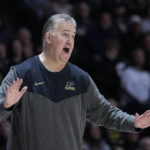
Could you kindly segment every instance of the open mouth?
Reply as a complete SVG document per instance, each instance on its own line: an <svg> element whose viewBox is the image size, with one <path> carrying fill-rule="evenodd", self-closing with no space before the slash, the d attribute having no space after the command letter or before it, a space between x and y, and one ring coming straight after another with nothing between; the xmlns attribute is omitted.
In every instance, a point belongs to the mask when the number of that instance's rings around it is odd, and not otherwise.
<svg viewBox="0 0 150 150"><path fill-rule="evenodd" d="M69 48L63 48L63 50L65 53L69 53Z"/></svg>

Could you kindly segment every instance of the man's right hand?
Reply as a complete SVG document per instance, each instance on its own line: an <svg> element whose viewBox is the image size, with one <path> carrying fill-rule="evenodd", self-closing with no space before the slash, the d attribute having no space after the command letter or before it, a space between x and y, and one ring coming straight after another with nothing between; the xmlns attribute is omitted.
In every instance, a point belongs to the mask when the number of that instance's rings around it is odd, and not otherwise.
<svg viewBox="0 0 150 150"><path fill-rule="evenodd" d="M17 80L12 82L14 83L13 84L7 88L6 96L5 97L5 101L4 99L3 104L4 108L8 109L9 108L18 102L23 95L27 90L27 86L24 87L19 91L21 85L23 81L22 79L17 78Z"/></svg>

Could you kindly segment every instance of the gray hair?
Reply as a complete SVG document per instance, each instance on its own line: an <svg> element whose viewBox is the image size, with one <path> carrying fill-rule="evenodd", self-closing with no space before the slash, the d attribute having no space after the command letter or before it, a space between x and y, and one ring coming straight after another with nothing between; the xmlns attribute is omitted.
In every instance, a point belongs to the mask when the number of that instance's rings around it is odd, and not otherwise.
<svg viewBox="0 0 150 150"><path fill-rule="evenodd" d="M45 22L42 33L42 39L44 40L45 33L48 32L50 32L53 36L55 34L57 27L60 22L64 21L68 23L70 23L74 25L76 28L77 24L76 21L73 19L75 18L73 18L67 14L57 14L53 15Z"/></svg>

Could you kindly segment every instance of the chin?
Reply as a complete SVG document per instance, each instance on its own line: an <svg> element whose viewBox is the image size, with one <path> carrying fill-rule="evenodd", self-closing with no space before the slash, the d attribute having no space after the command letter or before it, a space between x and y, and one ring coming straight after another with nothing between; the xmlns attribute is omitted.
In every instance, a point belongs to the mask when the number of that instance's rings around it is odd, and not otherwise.
<svg viewBox="0 0 150 150"><path fill-rule="evenodd" d="M60 63L62 66L65 66L68 61L69 60L61 60Z"/></svg>
<svg viewBox="0 0 150 150"><path fill-rule="evenodd" d="M69 60L69 58L65 59L60 59L61 64L66 64Z"/></svg>
<svg viewBox="0 0 150 150"><path fill-rule="evenodd" d="M67 61L64 61L61 63L65 65L68 61L68 60L67 60Z"/></svg>

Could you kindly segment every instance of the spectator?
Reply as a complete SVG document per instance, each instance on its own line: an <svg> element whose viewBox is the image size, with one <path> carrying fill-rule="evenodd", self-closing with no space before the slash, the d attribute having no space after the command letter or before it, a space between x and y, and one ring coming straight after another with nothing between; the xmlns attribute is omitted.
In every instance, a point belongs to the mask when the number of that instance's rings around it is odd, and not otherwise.
<svg viewBox="0 0 150 150"><path fill-rule="evenodd" d="M146 61L146 69L150 71L150 32L148 33L146 33L143 39L143 47L145 51L147 60Z"/></svg>
<svg viewBox="0 0 150 150"><path fill-rule="evenodd" d="M34 56L33 50L31 46L25 46L24 49L23 53L24 57L25 60L30 58Z"/></svg>
<svg viewBox="0 0 150 150"><path fill-rule="evenodd" d="M21 42L19 40L15 39L12 43L11 47L12 51L11 62L12 65L15 65L19 63L23 60L23 48Z"/></svg>
<svg viewBox="0 0 150 150"><path fill-rule="evenodd" d="M137 150L137 148L139 140L139 134L135 133L127 133L126 135L125 133L125 137L124 135L125 139L124 148L127 150Z"/></svg>
<svg viewBox="0 0 150 150"><path fill-rule="evenodd" d="M24 2L27 6L35 11L37 16L38 16L39 20L44 20L42 19L46 18L49 13L49 9L50 5L51 4L49 0L24 0Z"/></svg>
<svg viewBox="0 0 150 150"><path fill-rule="evenodd" d="M27 28L23 27L19 29L17 33L17 37L18 39L21 43L23 47L28 46L32 46L32 42L31 37L32 39L31 34L31 33Z"/></svg>
<svg viewBox="0 0 150 150"><path fill-rule="evenodd" d="M68 0L54 0L56 1L52 0L51 7L50 9L52 14L57 13L65 13L71 15L73 10L73 6L70 4Z"/></svg>
<svg viewBox="0 0 150 150"><path fill-rule="evenodd" d="M98 70L97 65L95 69L97 70L96 76L95 78L98 84L98 86L101 91L105 96L106 94L108 98L113 98L117 99L119 98L118 96L120 84L119 78L116 71L116 65L120 60L120 43L116 40L111 39L106 41L104 47L105 47L104 52L104 57L102 57L102 59L99 65L99 69Z"/></svg>
<svg viewBox="0 0 150 150"><path fill-rule="evenodd" d="M9 24L10 24L8 20L7 21L7 17L3 15L2 17L0 13L0 41L5 42L3 43L8 43L12 35L11 36L12 32L11 34L10 29L11 28Z"/></svg>
<svg viewBox="0 0 150 150"><path fill-rule="evenodd" d="M103 138L101 129L97 126L89 125L88 127L86 143L85 150L110 150L110 146L108 144Z"/></svg>
<svg viewBox="0 0 150 150"><path fill-rule="evenodd" d="M76 15L76 19L78 24L77 31L77 35L83 37L85 36L87 32L87 28L90 26L91 26L92 21L91 23L90 12L90 7L88 3L86 2L82 2L78 3L78 4L75 10L74 10Z"/></svg>
<svg viewBox="0 0 150 150"><path fill-rule="evenodd" d="M87 65L86 61L87 62L89 60L90 56L90 52L85 48L87 43L86 39L86 35L88 30L92 25L91 16L90 18L91 14L91 10L89 4L86 2L79 2L75 8L76 9L74 9L77 22L78 26L77 28L76 43L75 49L72 56L71 60L76 64L87 70L88 70ZM86 56L85 58L85 54L86 52Z"/></svg>
<svg viewBox="0 0 150 150"><path fill-rule="evenodd" d="M127 10L126 6L123 4L119 4L113 7L115 8L112 10L114 10L114 14L115 24L121 35L122 34L126 34L128 31L127 23L127 19L126 15L127 11L126 13Z"/></svg>
<svg viewBox="0 0 150 150"><path fill-rule="evenodd" d="M150 5L147 9L146 14L142 22L142 32L147 33L145 32L150 32Z"/></svg>
<svg viewBox="0 0 150 150"><path fill-rule="evenodd" d="M19 41L21 42L23 50L23 52L25 59L30 58L32 57L34 53L33 50L34 47L32 46L34 46L32 42L32 36L30 30L29 30L26 28L20 28L22 29L18 30L17 36Z"/></svg>
<svg viewBox="0 0 150 150"><path fill-rule="evenodd" d="M104 51L104 45L105 41L111 38L115 39L119 39L119 36L117 32L116 31L116 30L113 25L112 20L111 14L108 12L102 12L100 16L98 18L98 23L93 28L89 30L88 34L86 35L87 37L87 49L89 49L91 51L92 59L94 62L99 63L101 60L102 55Z"/></svg>
<svg viewBox="0 0 150 150"><path fill-rule="evenodd" d="M139 147L138 150L150 150L150 137L145 137L141 139L139 143Z"/></svg>
<svg viewBox="0 0 150 150"><path fill-rule="evenodd" d="M114 150L125 150L123 146L117 145L116 145L111 149Z"/></svg>
<svg viewBox="0 0 150 150"><path fill-rule="evenodd" d="M0 43L0 82L1 84L1 79L5 76L9 69L10 65L10 63L7 56L7 49L5 44L1 42Z"/></svg>
<svg viewBox="0 0 150 150"><path fill-rule="evenodd" d="M136 45L141 46L142 42L141 44L142 38L142 29L141 31L142 18L140 16L136 15L132 15L129 20L129 30L126 41L126 47L125 51L126 49L125 53L127 57L129 57L130 51L131 51L137 47L138 46Z"/></svg>
<svg viewBox="0 0 150 150"><path fill-rule="evenodd" d="M149 95L150 87L150 73L142 69L144 69L145 62L146 60L144 51L140 48L136 48L131 54L131 56L129 65L124 64L126 63L121 63L118 65L117 66L118 75L120 76L122 88L125 90L123 95L125 96L123 102L126 108L126 112L127 111L131 113L135 113L135 111L137 111L141 113L147 108L150 102L150 93ZM134 109L133 107L134 105Z"/></svg>
<svg viewBox="0 0 150 150"><path fill-rule="evenodd" d="M121 44L124 51L126 51L126 48L125 48L127 44L126 41L128 37L127 36L129 31L127 30L129 30L128 27L128 18L127 16L128 10L125 4L124 2L123 4L122 0L120 3L112 4L114 5L112 11L113 9L113 15L114 25L116 28L120 36L120 40L119 38Z"/></svg>
<svg viewBox="0 0 150 150"><path fill-rule="evenodd" d="M129 6L130 10L130 13L133 14L137 14L141 16L144 16L145 15L145 11L147 7L149 2L148 1L150 0L132 0Z"/></svg>
<svg viewBox="0 0 150 150"><path fill-rule="evenodd" d="M7 121L6 121L0 124L0 150L6 150L6 147L8 135L10 128L10 123Z"/></svg>

